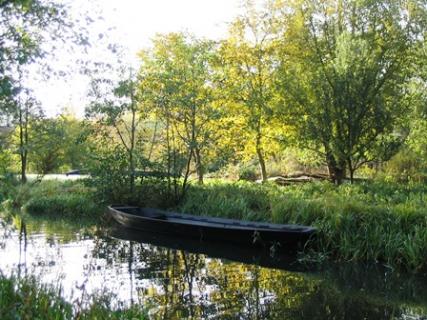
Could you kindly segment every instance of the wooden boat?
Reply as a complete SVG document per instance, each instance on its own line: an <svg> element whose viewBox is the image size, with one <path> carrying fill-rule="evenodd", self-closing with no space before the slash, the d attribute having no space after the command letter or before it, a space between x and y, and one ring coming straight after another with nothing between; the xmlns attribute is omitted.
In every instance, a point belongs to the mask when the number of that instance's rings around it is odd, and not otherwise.
<svg viewBox="0 0 427 320"><path fill-rule="evenodd" d="M276 249L296 247L301 248L314 234L316 229L312 227L296 225L262 223L220 218L201 216L170 212L149 208L143 208L128 206L113 205L108 207L110 213L114 219L125 227L142 230L147 230L161 233L172 234L188 237L197 238L200 240L209 240L222 241L236 243L265 245L269 247L273 245Z"/></svg>

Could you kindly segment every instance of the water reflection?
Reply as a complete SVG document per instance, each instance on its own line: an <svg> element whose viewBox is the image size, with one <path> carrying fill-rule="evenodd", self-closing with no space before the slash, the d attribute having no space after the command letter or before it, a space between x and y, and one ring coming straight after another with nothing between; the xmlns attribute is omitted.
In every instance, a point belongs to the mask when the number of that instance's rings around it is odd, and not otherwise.
<svg viewBox="0 0 427 320"><path fill-rule="evenodd" d="M330 266L321 270L305 270L286 258L275 261L240 248L219 245L203 246L197 243L155 236L139 238L134 234L115 230L109 235L94 228L82 228L61 223L61 227L41 221L15 221L15 229L0 220L0 268L5 274L38 274L43 281L60 284L65 297L71 301L81 301L82 295L105 289L115 294L117 305L141 303L150 308L150 315L156 319L208 318L213 319L394 319L420 319L427 314L427 282L425 277L402 275L380 267Z"/></svg>

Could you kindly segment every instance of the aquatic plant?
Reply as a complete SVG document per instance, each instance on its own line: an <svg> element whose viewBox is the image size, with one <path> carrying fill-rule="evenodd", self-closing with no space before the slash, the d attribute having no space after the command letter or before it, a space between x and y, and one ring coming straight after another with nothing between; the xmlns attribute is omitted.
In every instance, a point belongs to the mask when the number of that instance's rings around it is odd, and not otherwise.
<svg viewBox="0 0 427 320"><path fill-rule="evenodd" d="M64 300L61 296L61 290L52 286L42 284L34 277L19 278L14 276L8 278L0 273L0 319L4 320L21 319L65 320L72 319L84 320L107 319L113 320L138 319L147 319L147 313L141 306L135 305L131 307L118 309L113 307L112 295L106 294L87 296L88 303L76 306Z"/></svg>

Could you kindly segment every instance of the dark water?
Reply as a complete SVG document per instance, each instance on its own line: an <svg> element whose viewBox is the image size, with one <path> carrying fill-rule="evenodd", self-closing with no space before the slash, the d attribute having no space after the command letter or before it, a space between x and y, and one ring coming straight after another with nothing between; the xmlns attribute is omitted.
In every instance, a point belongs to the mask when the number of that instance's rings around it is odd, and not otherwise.
<svg viewBox="0 0 427 320"><path fill-rule="evenodd" d="M149 308L151 317L155 319L181 319L185 318L202 319L427 319L427 277L401 274L382 267L364 267L352 265L337 265L314 269L304 267L285 257L276 260L239 248L214 244L202 246L197 242L157 236L145 236L141 238L134 234L115 229L111 231L99 230L94 227L82 228L58 222L27 221L24 228L21 220L17 219L8 223L0 220L0 270L6 274L24 275L28 274L37 275L45 282L60 286L65 297L72 302L81 299L84 295L101 291L114 293L116 306L140 303Z"/></svg>

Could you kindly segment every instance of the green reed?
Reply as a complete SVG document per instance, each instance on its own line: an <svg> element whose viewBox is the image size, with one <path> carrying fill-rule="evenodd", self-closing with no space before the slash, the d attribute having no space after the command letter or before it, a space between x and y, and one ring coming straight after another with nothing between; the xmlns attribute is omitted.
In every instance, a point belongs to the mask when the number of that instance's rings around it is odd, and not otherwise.
<svg viewBox="0 0 427 320"><path fill-rule="evenodd" d="M113 308L113 297L107 294L88 296L87 299L90 303L84 303L85 307L77 307L66 301L61 296L61 290L48 285L41 284L35 277L18 278L13 276L8 278L0 274L0 319L5 320L13 320L17 319L28 320L38 319L42 320L66 320L70 319L83 320L100 320L108 319L112 320L139 319L148 319L147 313L141 306L135 305L131 307L119 309Z"/></svg>
<svg viewBox="0 0 427 320"><path fill-rule="evenodd" d="M427 269L427 210L424 205L427 201L427 185L401 185L379 182L366 182L352 185L348 184L337 186L324 182L282 187L270 184L257 184L246 182L235 183L215 181L203 186L192 186L184 202L179 209L185 212L203 215L210 215L248 220L303 224L318 227L318 233L316 239L310 243L307 253L319 257L326 257L344 261L356 261L379 262L395 267L401 267L411 271L418 271Z"/></svg>

